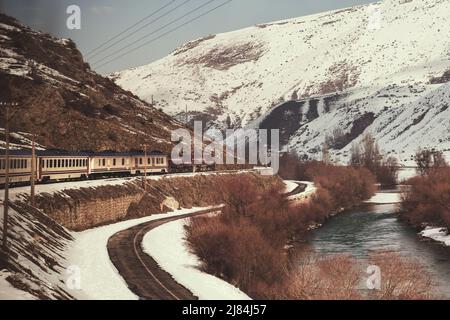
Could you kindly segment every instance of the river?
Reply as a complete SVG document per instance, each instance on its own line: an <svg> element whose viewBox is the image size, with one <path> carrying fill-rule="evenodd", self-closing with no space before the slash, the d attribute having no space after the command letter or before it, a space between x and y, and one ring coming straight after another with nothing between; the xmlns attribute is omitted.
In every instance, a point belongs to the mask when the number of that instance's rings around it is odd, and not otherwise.
<svg viewBox="0 0 450 320"><path fill-rule="evenodd" d="M370 252L376 250L394 250L404 255L418 259L422 264L426 266L433 278L435 285L435 293L450 299L450 247L445 247L432 241L424 241L411 226L397 218L398 203L369 203L355 209L349 210L332 218L320 228L312 232L310 242L316 252L326 254L346 253L362 259L367 258ZM394 190L388 190L378 194L378 198L393 199L398 191Z"/></svg>

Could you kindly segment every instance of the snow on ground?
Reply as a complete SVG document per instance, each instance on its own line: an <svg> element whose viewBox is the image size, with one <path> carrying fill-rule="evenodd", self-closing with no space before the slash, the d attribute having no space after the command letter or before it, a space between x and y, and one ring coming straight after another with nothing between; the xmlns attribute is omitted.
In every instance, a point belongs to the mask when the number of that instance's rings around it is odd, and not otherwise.
<svg viewBox="0 0 450 320"><path fill-rule="evenodd" d="M6 271L0 270L0 300L35 300L36 298L27 292L18 289L12 286L6 279L9 275L12 275L10 273Z"/></svg>
<svg viewBox="0 0 450 320"><path fill-rule="evenodd" d="M315 193L317 188L315 186L313 182L305 181L299 181L299 183L307 185L306 186L306 190L302 193L306 195L310 195L314 193Z"/></svg>
<svg viewBox="0 0 450 320"><path fill-rule="evenodd" d="M378 192L370 199L364 202L366 203L379 204L387 204L400 203L401 201L401 193L397 192Z"/></svg>
<svg viewBox="0 0 450 320"><path fill-rule="evenodd" d="M290 181L293 183L303 184L307 186L306 187L305 190L301 193L292 195L288 197L288 200L291 201L302 201L306 200L312 195L315 193L317 188L315 186L313 182L305 181Z"/></svg>
<svg viewBox="0 0 450 320"><path fill-rule="evenodd" d="M75 240L68 251L68 262L67 267L76 267L80 269L81 283L81 290L73 290L69 292L78 299L111 300L136 300L139 298L129 290L125 281L120 275L110 260L107 249L107 243L109 238L118 232L128 229L140 224L169 217L192 213L209 208L191 208L165 214L160 214L138 219L131 220L92 229L77 233L73 233Z"/></svg>
<svg viewBox="0 0 450 320"><path fill-rule="evenodd" d="M450 246L450 233L449 235L446 228L427 227L427 228L420 233L420 235L426 238L429 238L435 241L442 243L446 246Z"/></svg>
<svg viewBox="0 0 450 320"><path fill-rule="evenodd" d="M415 168L401 168L399 171L398 180L400 183L405 181L418 175Z"/></svg>
<svg viewBox="0 0 450 320"><path fill-rule="evenodd" d="M188 289L201 300L249 300L250 298L244 293L232 285L218 278L206 273L200 271L201 262L198 257L191 253L186 242L184 226L188 223L189 219L184 219L165 224L151 231L145 235L142 245L145 252L155 259L160 266L166 271L171 274L176 281Z"/></svg>
<svg viewBox="0 0 450 320"><path fill-rule="evenodd" d="M298 184L294 181L288 180L284 180L285 185L286 187L284 191L285 193L289 193L295 190L298 186Z"/></svg>
<svg viewBox="0 0 450 320"><path fill-rule="evenodd" d="M109 186L122 185L133 181L142 179L142 177L129 177L125 178L114 178L94 180L65 182L46 184L40 184L36 185L36 194L45 193L53 193L71 189L88 188L92 187L93 188L101 186ZM236 174L236 172L199 172L195 173L182 173L152 176L147 176L147 180L156 180L183 177L189 177L203 175L228 174ZM30 186L22 187L10 188L9 193L10 199L11 201L18 200L21 194L30 194ZM243 173L254 172L251 170L243 170L238 172L238 174ZM4 198L4 190L0 190L0 198Z"/></svg>

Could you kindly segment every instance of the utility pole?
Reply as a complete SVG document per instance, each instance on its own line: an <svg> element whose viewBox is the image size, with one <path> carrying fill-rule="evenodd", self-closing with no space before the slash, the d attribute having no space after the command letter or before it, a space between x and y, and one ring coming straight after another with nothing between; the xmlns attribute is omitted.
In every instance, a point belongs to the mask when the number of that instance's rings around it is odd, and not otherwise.
<svg viewBox="0 0 450 320"><path fill-rule="evenodd" d="M147 152L148 144L142 144L142 146L144 149L144 170L143 183L143 187L145 193L147 190L146 184L147 178L147 163L148 165Z"/></svg>
<svg viewBox="0 0 450 320"><path fill-rule="evenodd" d="M33 134L32 139L32 148L31 167L31 182L30 184L31 188L30 192L31 200L31 204L34 208L35 206L35 191L36 171L36 153L35 144L36 136L37 135Z"/></svg>
<svg viewBox="0 0 450 320"><path fill-rule="evenodd" d="M7 243L8 228L8 224L9 194L9 184L10 162L10 139L9 135L10 131L10 126L11 114L10 107L17 107L19 103L11 102L0 102L0 106L5 107L5 141L6 145L5 152L5 175L4 198L3 205L4 209L3 224L3 236L2 247L4 252L8 252Z"/></svg>

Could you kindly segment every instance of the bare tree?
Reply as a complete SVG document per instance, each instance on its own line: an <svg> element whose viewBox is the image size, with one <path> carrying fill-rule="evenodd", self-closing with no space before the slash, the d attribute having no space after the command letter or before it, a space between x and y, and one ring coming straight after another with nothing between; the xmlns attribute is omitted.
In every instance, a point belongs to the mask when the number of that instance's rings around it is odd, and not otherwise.
<svg viewBox="0 0 450 320"><path fill-rule="evenodd" d="M426 149L419 149L416 153L415 157L415 161L417 166L417 172L422 176L428 175L434 169L443 167L448 166L442 151L438 151Z"/></svg>

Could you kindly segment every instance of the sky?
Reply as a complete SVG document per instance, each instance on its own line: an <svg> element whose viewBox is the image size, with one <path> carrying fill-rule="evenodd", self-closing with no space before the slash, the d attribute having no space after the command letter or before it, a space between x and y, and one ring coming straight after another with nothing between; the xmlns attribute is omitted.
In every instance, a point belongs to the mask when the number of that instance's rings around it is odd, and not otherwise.
<svg viewBox="0 0 450 320"><path fill-rule="evenodd" d="M226 0L54 0L0 0L0 11L16 18L21 22L35 29L49 33L57 37L72 38L94 70L103 74L151 63L167 55L186 42L211 34L236 30L258 24L302 16L315 13L374 2L374 0L234 0L191 23L146 45L139 49L105 65L109 61L135 47L154 39L176 27L226 2ZM119 40L120 42L95 56L87 55L91 51L142 19L167 5L168 6L126 33L105 45L103 49ZM80 29L68 29L67 20L73 16L65 11L72 5L77 5L80 9ZM178 21L175 20L209 1L208 5ZM132 31L156 19L159 19L138 32ZM128 46L143 36L148 36L132 46ZM115 54L113 52L128 47Z"/></svg>

